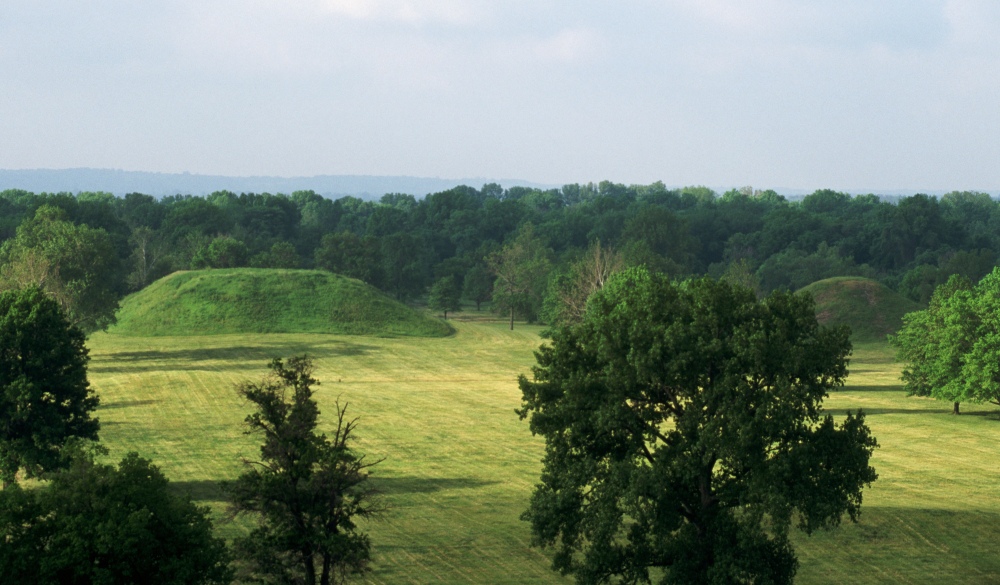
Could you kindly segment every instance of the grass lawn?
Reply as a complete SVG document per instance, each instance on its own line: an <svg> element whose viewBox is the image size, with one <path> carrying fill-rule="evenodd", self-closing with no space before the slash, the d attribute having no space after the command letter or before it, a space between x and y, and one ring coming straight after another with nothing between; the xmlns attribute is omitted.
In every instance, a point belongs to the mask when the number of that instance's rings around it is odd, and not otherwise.
<svg viewBox="0 0 1000 585"><path fill-rule="evenodd" d="M101 396L102 439L116 458L133 449L155 461L179 488L223 513L218 481L237 475L240 456L256 456L257 440L243 436L241 422L248 410L232 389L239 380L260 378L270 357L307 353L316 359L320 407L330 413L338 397L360 418L357 448L372 457L386 457L375 473L392 509L385 518L368 526L377 556L370 583L569 583L549 570L545 552L530 548L527 524L518 520L539 473L542 444L514 414L520 395L515 378L531 368L540 328L520 325L511 333L504 323L472 319L452 322L458 333L444 338L396 338L302 334L241 335L145 338L98 334L91 338L91 380ZM862 407L881 445L874 460L881 479L866 494L861 523L795 540L801 562L798 583L1000 583L1000 560L995 545L1000 539L1000 415L992 408L963 405L963 416L950 416L950 405L923 398L905 398L898 385L899 366L885 346L872 344L856 347L848 387L830 397L827 407L837 412ZM219 530L230 536L244 529L235 523L222 523Z"/></svg>

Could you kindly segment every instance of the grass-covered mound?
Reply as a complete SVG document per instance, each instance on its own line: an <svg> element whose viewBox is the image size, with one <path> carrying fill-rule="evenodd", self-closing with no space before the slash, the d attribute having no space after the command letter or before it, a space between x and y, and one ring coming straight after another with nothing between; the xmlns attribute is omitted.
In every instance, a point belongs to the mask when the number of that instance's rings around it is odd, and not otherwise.
<svg viewBox="0 0 1000 585"><path fill-rule="evenodd" d="M895 292L876 281L860 277L837 277L817 281L800 290L811 293L815 300L817 317L820 323L826 325L849 325L852 331L852 339L856 341L867 341L884 340L886 335L895 333L902 326L902 318L906 313L920 309L919 305Z"/></svg>
<svg viewBox="0 0 1000 585"><path fill-rule="evenodd" d="M206 335L248 333L315 333L436 337L450 334L452 330L449 325L400 303L361 281L319 270L245 269L220 269L176 272L155 282L124 300L117 315L118 321L109 333L135 336Z"/></svg>

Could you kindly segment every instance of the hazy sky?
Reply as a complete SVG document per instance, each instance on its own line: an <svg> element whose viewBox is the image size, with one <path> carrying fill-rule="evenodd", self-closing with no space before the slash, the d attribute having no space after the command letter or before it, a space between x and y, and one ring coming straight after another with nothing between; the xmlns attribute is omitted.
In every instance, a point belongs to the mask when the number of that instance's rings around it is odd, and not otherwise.
<svg viewBox="0 0 1000 585"><path fill-rule="evenodd" d="M357 174L513 178L556 184L597 180L812 189L1000 189L1000 3L995 0L658 0L578 1L426 0L187 0L140 2L133 0L0 0L0 169L89 167L231 175Z"/></svg>

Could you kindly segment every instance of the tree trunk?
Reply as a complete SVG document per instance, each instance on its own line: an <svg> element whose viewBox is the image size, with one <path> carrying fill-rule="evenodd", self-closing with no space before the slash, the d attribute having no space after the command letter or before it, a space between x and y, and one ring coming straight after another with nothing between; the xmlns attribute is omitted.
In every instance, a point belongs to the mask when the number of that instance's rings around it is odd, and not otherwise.
<svg viewBox="0 0 1000 585"><path fill-rule="evenodd" d="M312 554L304 555L305 569L305 581L306 585L315 585L316 581L315 560Z"/></svg>
<svg viewBox="0 0 1000 585"><path fill-rule="evenodd" d="M514 311L513 307L511 307L510 314L510 330L514 330Z"/></svg>
<svg viewBox="0 0 1000 585"><path fill-rule="evenodd" d="M447 312L449 311L445 310L444 311L444 319L447 320Z"/></svg>
<svg viewBox="0 0 1000 585"><path fill-rule="evenodd" d="M960 414L960 406L959 408L960 403L958 402L954 402L953 405L953 414L956 415Z"/></svg>
<svg viewBox="0 0 1000 585"><path fill-rule="evenodd" d="M331 581L330 577L331 573L331 562L328 555L324 555L322 564L321 585L331 585Z"/></svg>

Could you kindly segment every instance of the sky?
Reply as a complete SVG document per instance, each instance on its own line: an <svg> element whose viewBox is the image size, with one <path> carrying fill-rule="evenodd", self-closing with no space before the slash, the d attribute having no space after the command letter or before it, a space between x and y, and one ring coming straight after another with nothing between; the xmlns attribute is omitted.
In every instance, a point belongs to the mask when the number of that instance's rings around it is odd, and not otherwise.
<svg viewBox="0 0 1000 585"><path fill-rule="evenodd" d="M792 189L1000 191L1000 3L993 0L633 0L606 1L482 0L185 0L138 2L131 0L0 0L0 169L93 168L231 175L309 176L327 174L513 178L549 184L595 181Z"/></svg>

